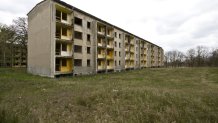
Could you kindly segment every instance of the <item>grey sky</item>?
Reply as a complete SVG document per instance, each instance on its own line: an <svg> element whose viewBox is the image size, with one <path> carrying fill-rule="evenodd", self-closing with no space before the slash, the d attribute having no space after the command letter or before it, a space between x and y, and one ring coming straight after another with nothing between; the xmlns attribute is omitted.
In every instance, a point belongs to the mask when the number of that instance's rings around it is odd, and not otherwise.
<svg viewBox="0 0 218 123"><path fill-rule="evenodd" d="M190 48L196 47L198 45L204 45L210 47L218 47L218 0L136 0L132 1L122 0L88 0L62 0L89 13L126 30L163 47L165 51L175 49L185 51ZM1 2L0 7L0 23L11 24L13 19L17 17L24 16L41 0L6 0Z"/></svg>

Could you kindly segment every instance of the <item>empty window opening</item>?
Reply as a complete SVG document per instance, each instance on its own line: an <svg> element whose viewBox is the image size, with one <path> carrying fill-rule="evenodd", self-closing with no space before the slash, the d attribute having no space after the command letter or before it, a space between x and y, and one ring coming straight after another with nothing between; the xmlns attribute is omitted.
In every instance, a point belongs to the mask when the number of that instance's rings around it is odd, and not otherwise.
<svg viewBox="0 0 218 123"><path fill-rule="evenodd" d="M90 67L91 65L89 58L87 61L87 66Z"/></svg>
<svg viewBox="0 0 218 123"><path fill-rule="evenodd" d="M115 37L117 37L117 32L115 32Z"/></svg>
<svg viewBox="0 0 218 123"><path fill-rule="evenodd" d="M115 50L115 57L117 53Z"/></svg>
<svg viewBox="0 0 218 123"><path fill-rule="evenodd" d="M56 30L56 38L60 38L61 36L61 32L60 28L57 27Z"/></svg>
<svg viewBox="0 0 218 123"><path fill-rule="evenodd" d="M119 65L121 65L121 62L119 60Z"/></svg>
<svg viewBox="0 0 218 123"><path fill-rule="evenodd" d="M61 19L61 12L57 10L56 11L56 19L60 21Z"/></svg>
<svg viewBox="0 0 218 123"><path fill-rule="evenodd" d="M62 20L68 21L67 20L67 13L63 13L62 11Z"/></svg>
<svg viewBox="0 0 218 123"><path fill-rule="evenodd" d="M119 57L121 57L121 52L119 52Z"/></svg>
<svg viewBox="0 0 218 123"><path fill-rule="evenodd" d="M62 51L67 51L67 44L62 44Z"/></svg>
<svg viewBox="0 0 218 123"><path fill-rule="evenodd" d="M78 25L82 26L82 19L75 17L75 24Z"/></svg>
<svg viewBox="0 0 218 123"><path fill-rule="evenodd" d="M119 48L121 48L121 43L119 43Z"/></svg>
<svg viewBox="0 0 218 123"><path fill-rule="evenodd" d="M62 28L62 34L63 36L67 36L67 29L66 28Z"/></svg>
<svg viewBox="0 0 218 123"><path fill-rule="evenodd" d="M82 46L76 45L74 45L74 52L77 53L82 53Z"/></svg>
<svg viewBox="0 0 218 123"><path fill-rule="evenodd" d="M98 32L101 32L102 30L102 29L99 25L98 27Z"/></svg>
<svg viewBox="0 0 218 123"><path fill-rule="evenodd" d="M98 50L98 54L100 55L101 54L101 50Z"/></svg>
<svg viewBox="0 0 218 123"><path fill-rule="evenodd" d="M91 48L89 47L87 47L87 54L90 54L91 52Z"/></svg>
<svg viewBox="0 0 218 123"><path fill-rule="evenodd" d="M99 60L98 62L98 66L101 66L101 62Z"/></svg>
<svg viewBox="0 0 218 123"><path fill-rule="evenodd" d="M117 42L115 40L115 47L117 47Z"/></svg>
<svg viewBox="0 0 218 123"><path fill-rule="evenodd" d="M117 62L115 60L115 66L117 66Z"/></svg>
<svg viewBox="0 0 218 123"><path fill-rule="evenodd" d="M119 38L121 39L121 34L119 34Z"/></svg>
<svg viewBox="0 0 218 123"><path fill-rule="evenodd" d="M87 22L87 28L90 29L91 27L91 22Z"/></svg>
<svg viewBox="0 0 218 123"><path fill-rule="evenodd" d="M62 59L62 67L66 67L67 65L67 60L66 59Z"/></svg>
<svg viewBox="0 0 218 123"><path fill-rule="evenodd" d="M82 59L74 59L74 66L82 66Z"/></svg>
<svg viewBox="0 0 218 123"><path fill-rule="evenodd" d="M76 40L77 39L81 39L82 41L82 32L75 31L74 33L75 35Z"/></svg>

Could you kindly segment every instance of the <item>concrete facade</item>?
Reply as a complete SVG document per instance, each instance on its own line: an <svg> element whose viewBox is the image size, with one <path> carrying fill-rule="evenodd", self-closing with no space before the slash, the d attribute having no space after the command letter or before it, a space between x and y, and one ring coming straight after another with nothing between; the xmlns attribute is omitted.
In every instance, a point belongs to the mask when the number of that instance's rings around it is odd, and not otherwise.
<svg viewBox="0 0 218 123"><path fill-rule="evenodd" d="M44 0L33 8L28 14L29 29L28 32L28 72L38 75L52 77L63 75L78 75L102 73L113 72L127 70L139 69L149 67L159 67L163 66L163 49L160 47L152 43L113 25L83 11L59 0Z"/></svg>

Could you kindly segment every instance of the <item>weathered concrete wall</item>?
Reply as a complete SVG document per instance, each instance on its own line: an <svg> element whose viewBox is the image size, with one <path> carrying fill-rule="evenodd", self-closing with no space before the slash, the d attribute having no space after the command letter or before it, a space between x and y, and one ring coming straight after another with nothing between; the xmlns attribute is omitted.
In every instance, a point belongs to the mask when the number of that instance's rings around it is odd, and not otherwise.
<svg viewBox="0 0 218 123"><path fill-rule="evenodd" d="M118 36L114 37L114 41L115 41L117 45L118 46L114 47L114 51L118 52L117 53L115 57L114 55L114 59L117 63L117 65L115 67L115 71L120 71L125 69L125 60L124 62L125 58L125 53L124 48L125 50L124 41L124 33L118 29L115 28L114 31L115 33L116 31L117 35ZM121 55L122 56L119 56L119 52ZM120 61L120 66L119 64Z"/></svg>
<svg viewBox="0 0 218 123"><path fill-rule="evenodd" d="M95 34L95 30L93 30L95 27L95 20L81 13L74 11L74 17L76 17L82 19L82 26L80 26L75 24L74 27L74 31L82 32L82 40L76 39L74 39L74 45L77 45L82 46L82 53L74 53L74 59L82 59L82 66L75 66L74 69L74 74L79 74L77 75L86 74L91 74L96 73L96 61L95 63L96 58L95 54L96 52L96 46ZM87 27L87 22L89 22L91 23L91 27L89 30ZM90 54L87 54L87 47L90 47L91 49ZM89 34L91 36L90 41L87 41L87 34ZM87 66L87 62L88 58L90 60L91 64L90 66Z"/></svg>
<svg viewBox="0 0 218 123"><path fill-rule="evenodd" d="M50 0L43 2L39 5L34 8L28 15L28 72L39 75L53 77L53 68L51 65L52 60L51 53L54 52L52 48L52 43L50 42L54 40L51 39L52 32L51 29L51 25L52 5Z"/></svg>
<svg viewBox="0 0 218 123"><path fill-rule="evenodd" d="M134 51L135 49L134 60L135 58L134 62L135 66L134 64L135 68L135 69L139 69L140 67L140 47L139 43L140 45L140 40L138 38L134 38L135 44Z"/></svg>

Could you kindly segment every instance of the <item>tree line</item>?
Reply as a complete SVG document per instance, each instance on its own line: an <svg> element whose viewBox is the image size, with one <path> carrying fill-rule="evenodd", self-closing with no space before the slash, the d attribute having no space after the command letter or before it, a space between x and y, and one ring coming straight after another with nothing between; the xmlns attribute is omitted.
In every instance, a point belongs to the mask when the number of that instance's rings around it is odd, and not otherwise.
<svg viewBox="0 0 218 123"><path fill-rule="evenodd" d="M177 50L167 51L165 54L165 66L168 67L203 67L207 66L214 67L218 67L218 48L210 48L203 46L197 46L196 48L192 48L186 51L185 53Z"/></svg>
<svg viewBox="0 0 218 123"><path fill-rule="evenodd" d="M27 63L27 39L28 35L27 30L27 18L22 17L18 17L20 18L15 19L11 25L1 24L0 22L0 67L12 67L15 63L15 61L22 64ZM19 61L20 60L22 61Z"/></svg>

